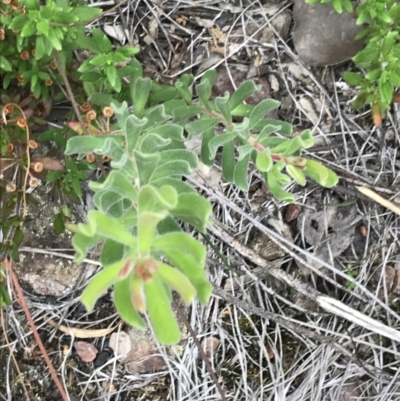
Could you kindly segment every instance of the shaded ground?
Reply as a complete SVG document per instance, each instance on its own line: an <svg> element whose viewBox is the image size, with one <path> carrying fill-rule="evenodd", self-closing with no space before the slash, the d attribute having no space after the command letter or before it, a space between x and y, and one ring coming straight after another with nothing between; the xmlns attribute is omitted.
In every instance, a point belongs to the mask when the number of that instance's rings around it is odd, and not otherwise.
<svg viewBox="0 0 400 401"><path fill-rule="evenodd" d="M342 177L336 189L325 190L310 182L304 189L293 184L290 189L299 199L294 207L275 201L255 172L250 193L246 194L231 186L218 183L218 168L211 171L200 170L192 185L212 196L215 216L219 221L210 232L210 239L229 261L236 276L223 265L210 248L208 265L211 279L218 295L213 297L208 308L193 307L188 318L199 339L214 338L219 340L218 349L209 352L209 359L228 400L348 401L367 398L374 401L397 400L400 391L398 377L398 341L379 335L371 322L361 323L356 310L388 327L399 328L398 278L399 250L398 238L399 220L397 216L360 195L354 186L365 185L396 201L398 182L399 111L396 105L380 130L373 129L368 110L354 111L350 105L357 91L343 83L340 72L353 68L351 62L325 68L307 68L299 60L293 48L290 33L293 29L291 4L284 2L201 1L129 2L111 17L99 22L98 26L126 24L129 42L141 46L140 59L146 67L146 74L168 83L185 71L198 76L207 69L216 66L219 72L218 94L237 86L246 78L255 78L263 86L260 99L270 96L282 102L277 117L293 124L297 133L311 127L316 137L316 145L306 155L322 161ZM54 206L43 188L38 193L38 206L27 222L31 234L27 236L25 246L52 250L53 256L25 250L17 271L29 301L32 313L48 352L72 400L217 400L221 398L190 335L176 358L163 349L158 350L168 363L160 372L139 374L131 371L109 350L110 335L83 340L94 345L99 352L94 362L83 362L73 346L76 339L43 321L43 314L50 314L57 323L85 330L113 327L118 324L109 293L101 299L91 315L78 303L78 296L95 265L76 266L64 255L71 255L68 236L54 236L50 218ZM23 313L16 303L5 312L6 330L32 400L59 399L39 352L35 347ZM25 399L7 347L2 338L0 352L0 401ZM327 312L318 301L323 294L350 307L346 316ZM117 330L128 331L128 327L118 326Z"/></svg>

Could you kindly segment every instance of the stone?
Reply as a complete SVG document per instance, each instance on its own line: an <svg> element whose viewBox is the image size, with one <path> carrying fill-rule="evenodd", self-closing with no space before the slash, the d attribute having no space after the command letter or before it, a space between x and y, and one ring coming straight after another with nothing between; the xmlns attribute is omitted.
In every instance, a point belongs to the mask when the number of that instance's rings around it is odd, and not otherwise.
<svg viewBox="0 0 400 401"><path fill-rule="evenodd" d="M345 12L338 14L333 8L331 3L306 4L304 0L295 0L293 12L293 18L295 23L295 27L292 34L292 38L296 51L303 62L310 66L329 66L338 64L350 59L364 47L364 40L355 40L355 37L364 27L356 25L356 20L352 14Z"/></svg>

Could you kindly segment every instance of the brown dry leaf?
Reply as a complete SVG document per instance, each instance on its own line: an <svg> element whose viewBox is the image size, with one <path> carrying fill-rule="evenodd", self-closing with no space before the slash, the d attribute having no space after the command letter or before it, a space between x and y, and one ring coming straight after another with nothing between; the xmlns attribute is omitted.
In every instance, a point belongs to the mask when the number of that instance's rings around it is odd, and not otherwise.
<svg viewBox="0 0 400 401"><path fill-rule="evenodd" d="M354 401L362 399L362 392L360 388L360 382L358 381L359 382L348 383L344 384L340 392L339 396L338 401Z"/></svg>
<svg viewBox="0 0 400 401"><path fill-rule="evenodd" d="M352 243L355 233L355 225L362 218L357 215L357 209L355 205L342 207L326 207L322 210L316 212L310 209L306 209L297 220L298 228L302 233L305 240L309 245L314 246L314 250L313 255L330 264L332 258L336 257L346 250L348 246ZM322 266L310 258L309 263L317 268Z"/></svg>
<svg viewBox="0 0 400 401"><path fill-rule="evenodd" d="M219 45L214 42L211 42L209 47L211 52L215 54L223 55L225 54L225 50L224 46Z"/></svg>
<svg viewBox="0 0 400 401"><path fill-rule="evenodd" d="M98 351L96 347L94 345L84 341L77 341L74 343L74 347L78 355L84 363L85 362L91 362L96 358Z"/></svg>
<svg viewBox="0 0 400 401"><path fill-rule="evenodd" d="M208 336L203 339L202 344L203 349L205 354L208 358L211 358L217 349L220 344L220 340L216 337L212 336Z"/></svg>
<svg viewBox="0 0 400 401"><path fill-rule="evenodd" d="M158 33L159 22L159 18L163 13L163 11L159 8L157 8L156 11L156 15L151 18L148 25L148 32L152 39L154 39L157 37Z"/></svg>
<svg viewBox="0 0 400 401"><path fill-rule="evenodd" d="M64 170L65 167L61 161L56 158L43 157L39 157L37 158L33 158L32 157L31 162L39 162L43 164L43 166L44 170L55 171L60 171Z"/></svg>
<svg viewBox="0 0 400 401"><path fill-rule="evenodd" d="M319 113L317 112L315 104L311 98L307 96L303 95L298 99L298 103L310 121L315 125L317 125L320 119Z"/></svg>
<svg viewBox="0 0 400 401"><path fill-rule="evenodd" d="M289 223L290 222L297 219L302 210L302 206L295 204L289 204L286 210L285 215L285 222Z"/></svg>
<svg viewBox="0 0 400 401"><path fill-rule="evenodd" d="M390 266L386 266L385 268L384 277L386 283L386 287L388 291L394 294L399 295L400 295L400 274L399 263L397 263L394 267ZM380 283L380 287L382 287L382 291L384 289L383 284L380 279L381 277L381 271L377 271L375 275L376 280Z"/></svg>
<svg viewBox="0 0 400 401"><path fill-rule="evenodd" d="M213 27L209 28L209 32L212 37L212 41L210 43L210 51L213 53L224 55L226 51L228 53L230 52L229 49L225 49L226 35L222 32L218 26L211 26Z"/></svg>
<svg viewBox="0 0 400 401"><path fill-rule="evenodd" d="M225 43L226 39L226 36L224 32L222 32L220 28L216 25L212 26L214 27L209 28L209 32L213 39L214 43Z"/></svg>
<svg viewBox="0 0 400 401"><path fill-rule="evenodd" d="M269 359L271 359L275 357L275 352L273 347L269 346L267 349L267 355Z"/></svg>
<svg viewBox="0 0 400 401"><path fill-rule="evenodd" d="M271 24L280 37L285 41L288 37L292 19L291 13L288 11L284 11L275 16L272 20ZM274 30L270 26L266 26L262 31L260 39L261 43L274 43L276 42Z"/></svg>
<svg viewBox="0 0 400 401"><path fill-rule="evenodd" d="M297 53L302 60L307 64L311 66L328 66L338 64L351 58L364 47L363 40L354 40L355 36L364 26L356 26L356 20L350 13L344 12L341 15L334 11L331 4L306 4L304 0L295 0L295 5L293 11L293 16L295 23L295 28L292 35L293 42Z"/></svg>
<svg viewBox="0 0 400 401"><path fill-rule="evenodd" d="M105 336L112 332L116 327L113 327L105 329L82 329L64 326L65 325L59 325L53 320L47 317L47 322L53 327L54 327L68 335L73 336L77 338L96 338Z"/></svg>

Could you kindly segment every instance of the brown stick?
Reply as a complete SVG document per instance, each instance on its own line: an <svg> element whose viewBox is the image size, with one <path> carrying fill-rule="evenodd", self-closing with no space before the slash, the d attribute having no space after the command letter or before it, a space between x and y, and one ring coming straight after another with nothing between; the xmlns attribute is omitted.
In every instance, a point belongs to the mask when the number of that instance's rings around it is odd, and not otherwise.
<svg viewBox="0 0 400 401"><path fill-rule="evenodd" d="M179 317L183 322L187 328L191 335L199 351L201 357L204 362L209 373L220 395L222 401L227 401L226 397L225 392L218 381L218 379L210 363L196 334L190 324L185 315L182 311L177 303L173 301L174 307L175 305L176 312Z"/></svg>
<svg viewBox="0 0 400 401"><path fill-rule="evenodd" d="M31 315L25 299L23 293L22 289L19 284L18 280L14 272L10 261L6 259L4 263L10 275L14 288L14 289L18 296L17 300L24 312L26 316L32 332L41 352L48 367L53 380L55 384L59 391L63 401L69 401L69 398L64 389L50 360L50 359L44 346L37 331L36 327Z"/></svg>
<svg viewBox="0 0 400 401"><path fill-rule="evenodd" d="M6 343L8 347L12 358L19 376L19 379L24 390L24 391L27 401L31 401L22 375L17 361L8 338L6 329L4 321L3 310L4 309L0 308L0 314L1 326L3 330L3 335Z"/></svg>

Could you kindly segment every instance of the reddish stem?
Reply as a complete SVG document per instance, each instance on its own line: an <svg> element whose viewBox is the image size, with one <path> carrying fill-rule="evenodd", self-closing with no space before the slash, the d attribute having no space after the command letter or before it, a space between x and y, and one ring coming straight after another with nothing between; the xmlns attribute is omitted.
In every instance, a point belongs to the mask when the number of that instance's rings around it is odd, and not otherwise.
<svg viewBox="0 0 400 401"><path fill-rule="evenodd" d="M48 367L53 380L60 393L61 397L63 401L69 401L69 398L66 393L62 385L52 364L45 348L40 338L23 294L22 288L20 286L17 278L14 272L10 262L7 258L4 263L10 275L15 290L18 296L18 302L24 311L33 334L46 363Z"/></svg>

